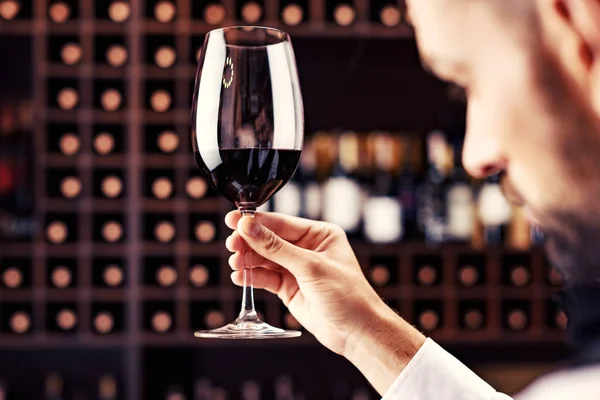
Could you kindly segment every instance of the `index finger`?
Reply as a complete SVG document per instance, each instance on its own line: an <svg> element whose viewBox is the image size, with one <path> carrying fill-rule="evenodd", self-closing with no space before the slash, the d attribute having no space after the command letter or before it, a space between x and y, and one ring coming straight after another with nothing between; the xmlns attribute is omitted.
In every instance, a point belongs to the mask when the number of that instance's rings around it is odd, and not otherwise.
<svg viewBox="0 0 600 400"><path fill-rule="evenodd" d="M299 240L309 232L311 228L319 222L310 220L278 213L264 212L256 212L255 217L256 221L263 225L267 228L272 231L278 236L287 241L295 242ZM236 229L238 222L241 218L241 213L237 210L228 213L225 218L226 225L231 229Z"/></svg>

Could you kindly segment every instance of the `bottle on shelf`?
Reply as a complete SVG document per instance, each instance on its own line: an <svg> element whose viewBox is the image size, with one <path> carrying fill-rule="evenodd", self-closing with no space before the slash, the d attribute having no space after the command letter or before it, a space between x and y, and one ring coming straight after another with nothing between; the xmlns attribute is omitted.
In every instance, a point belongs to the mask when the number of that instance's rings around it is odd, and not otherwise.
<svg viewBox="0 0 600 400"><path fill-rule="evenodd" d="M62 289L68 288L72 284L73 280L73 275L70 269L66 266L58 265L51 271L50 280L51 283L55 288Z"/></svg>
<svg viewBox="0 0 600 400"><path fill-rule="evenodd" d="M96 332L102 334L108 334L113 331L114 325L114 316L110 312L106 311L101 311L94 316L93 325Z"/></svg>
<svg viewBox="0 0 600 400"><path fill-rule="evenodd" d="M115 147L115 138L111 133L107 132L100 132L95 136L93 145L95 152L99 155L107 155L114 151Z"/></svg>
<svg viewBox="0 0 600 400"><path fill-rule="evenodd" d="M59 148L62 154L68 156L72 156L78 153L80 149L81 145L80 140L78 136L72 133L65 133L60 137L59 142Z"/></svg>
<svg viewBox="0 0 600 400"><path fill-rule="evenodd" d="M112 112L116 111L120 109L123 103L123 98L121 94L118 90L113 88L109 88L104 91L101 95L100 99L100 103L104 111Z"/></svg>
<svg viewBox="0 0 600 400"><path fill-rule="evenodd" d="M370 268L369 275L370 281L376 286L381 287L385 287L389 283L390 279L390 272L387 266L383 265L375 265Z"/></svg>
<svg viewBox="0 0 600 400"><path fill-rule="evenodd" d="M304 20L306 12L304 7L298 2L290 2L282 5L281 14L281 18L284 23L289 26L296 26L300 24Z"/></svg>
<svg viewBox="0 0 600 400"><path fill-rule="evenodd" d="M301 173L298 169L288 182L288 183L279 190L272 198L273 210L275 212L293 216L300 216L302 212L302 192Z"/></svg>
<svg viewBox="0 0 600 400"><path fill-rule="evenodd" d="M201 264L195 264L190 269L189 276L189 280L191 284L195 287L201 287L206 286L209 280L210 275L209 271L207 267Z"/></svg>
<svg viewBox="0 0 600 400"><path fill-rule="evenodd" d="M433 131L427 137L427 153L429 164L426 180L420 190L419 224L425 235L426 242L433 244L439 244L445 242L447 238L447 218L446 199L447 189L450 183L449 174L452 167L447 146L445 135L440 131Z"/></svg>
<svg viewBox="0 0 600 400"><path fill-rule="evenodd" d="M10 330L14 333L19 334L23 334L29 331L32 323L30 314L28 312L21 310L14 312L11 316L9 320L9 324Z"/></svg>
<svg viewBox="0 0 600 400"><path fill-rule="evenodd" d="M255 1L247 1L243 3L242 2L239 12L241 19L246 23L251 24L255 24L260 21L263 15L263 10L262 5Z"/></svg>
<svg viewBox="0 0 600 400"><path fill-rule="evenodd" d="M439 272L437 266L432 265L425 263L417 267L416 281L419 286L427 287L435 285L439 281L440 277L439 276Z"/></svg>
<svg viewBox="0 0 600 400"><path fill-rule="evenodd" d="M438 313L434 310L424 310L419 314L418 319L418 325L425 331L432 331L438 328L440 323L440 318Z"/></svg>
<svg viewBox="0 0 600 400"><path fill-rule="evenodd" d="M358 166L358 154L359 150L358 139L355 133L348 132L341 135L338 140L337 157L337 162L331 175L325 183L323 190L323 220L340 226L345 231L350 238L355 238L360 235L362 207L362 191L358 181L353 173Z"/></svg>
<svg viewBox="0 0 600 400"><path fill-rule="evenodd" d="M484 324L484 316L483 312L479 309L475 308L471 308L465 310L462 314L461 325L464 329L472 331L477 331L482 329Z"/></svg>
<svg viewBox="0 0 600 400"><path fill-rule="evenodd" d="M226 12L225 8L222 4L214 2L216 3L211 3L207 5L204 9L203 14L203 19L207 24L211 25L215 25L219 24L223 22L226 16Z"/></svg>
<svg viewBox="0 0 600 400"><path fill-rule="evenodd" d="M206 194L208 190L208 186L206 182L203 178L196 176L191 176L186 182L186 192L189 197L196 200L203 198Z"/></svg>
<svg viewBox="0 0 600 400"><path fill-rule="evenodd" d="M55 321L57 326L64 331L70 331L74 329L77 323L77 316L74 310L68 308L64 308L57 312Z"/></svg>
<svg viewBox="0 0 600 400"><path fill-rule="evenodd" d="M294 400L294 392L293 381L291 377L287 375L281 375L276 378L274 383L275 387L275 400Z"/></svg>
<svg viewBox="0 0 600 400"><path fill-rule="evenodd" d="M103 279L106 286L113 288L118 287L122 285L124 281L124 273L122 267L118 265L112 264L106 267L103 272Z"/></svg>
<svg viewBox="0 0 600 400"><path fill-rule="evenodd" d="M44 396L44 400L63 400L64 384L63 378L59 373L53 372L47 375L45 382Z"/></svg>
<svg viewBox="0 0 600 400"><path fill-rule="evenodd" d="M48 8L48 15L51 21L55 23L63 23L67 21L71 17L72 11L70 6L66 3L62 1L58 1L50 4Z"/></svg>
<svg viewBox="0 0 600 400"><path fill-rule="evenodd" d="M355 390L354 391L351 399L354 400L369 400L370 398L368 390L364 388L359 388Z"/></svg>
<svg viewBox="0 0 600 400"><path fill-rule="evenodd" d="M60 52L62 62L66 65L70 66L75 65L81 61L82 55L82 49L79 43L70 42L63 45L61 49L61 54Z"/></svg>
<svg viewBox="0 0 600 400"><path fill-rule="evenodd" d="M174 132L169 130L165 130L158 135L157 140L157 145L160 150L165 153L173 153L179 146L179 139L178 135Z"/></svg>
<svg viewBox="0 0 600 400"><path fill-rule="evenodd" d="M122 194L123 188L123 184L122 180L119 176L115 175L107 175L102 179L101 184L101 189L102 193L106 198L113 199L118 197Z"/></svg>
<svg viewBox="0 0 600 400"><path fill-rule="evenodd" d="M176 229L174 223L170 221L159 221L155 226L154 232L154 236L159 242L164 243L170 243L175 237L176 233Z"/></svg>
<svg viewBox="0 0 600 400"><path fill-rule="evenodd" d="M261 400L261 388L259 383L253 380L249 380L242 383L241 391L242 393L242 400Z"/></svg>
<svg viewBox="0 0 600 400"><path fill-rule="evenodd" d="M20 4L14 0L5 0L0 3L0 18L1 18L7 21L13 20L18 14L21 8Z"/></svg>
<svg viewBox="0 0 600 400"><path fill-rule="evenodd" d="M156 112L160 112L160 113L168 111L171 107L172 103L172 97L170 93L166 90L162 89L158 89L153 92L150 96L150 105L152 110Z"/></svg>
<svg viewBox="0 0 600 400"><path fill-rule="evenodd" d="M447 230L448 240L463 243L469 243L472 239L475 222L475 202L473 190L468 175L462 165L460 158L456 156L452 147L447 147L449 162L453 166L452 181L447 187L446 200Z"/></svg>
<svg viewBox="0 0 600 400"><path fill-rule="evenodd" d="M101 233L103 240L109 243L115 243L119 241L123 238L123 228L121 223L113 220L109 220L103 224L101 229Z"/></svg>
<svg viewBox="0 0 600 400"><path fill-rule="evenodd" d="M115 377L109 374L101 376L98 382L98 400L117 400L117 385Z"/></svg>
<svg viewBox="0 0 600 400"><path fill-rule="evenodd" d="M152 315L151 322L152 330L157 333L164 333L170 330L172 325L172 319L171 314L165 311L159 310Z"/></svg>
<svg viewBox="0 0 600 400"><path fill-rule="evenodd" d="M209 329L214 329L223 326L225 322L225 317L222 311L216 310L208 310L204 317L204 322L205 326Z"/></svg>
<svg viewBox="0 0 600 400"><path fill-rule="evenodd" d="M156 274L156 281L160 287L171 287L177 282L178 276L177 270L173 266L169 265L163 265L158 268Z"/></svg>
<svg viewBox="0 0 600 400"><path fill-rule="evenodd" d="M356 18L356 12L354 8L351 4L344 2L334 5L332 16L333 21L340 26L345 27L349 26L349 25L353 24Z"/></svg>
<svg viewBox="0 0 600 400"><path fill-rule="evenodd" d="M63 221L53 221L47 225L46 230L46 236L48 241L53 244L59 244L64 242L68 239L69 231L68 227Z"/></svg>
<svg viewBox="0 0 600 400"><path fill-rule="evenodd" d="M117 68L123 66L127 62L128 58L128 52L125 46L121 44L116 43L111 45L107 47L105 54L105 58L107 63L111 66Z"/></svg>
<svg viewBox="0 0 600 400"><path fill-rule="evenodd" d="M399 151L401 168L398 178L398 189L399 199L402 210L402 219L404 227L404 238L413 240L420 239L419 229L417 227L417 216L418 212L417 195L417 166L415 160L417 154L420 158L419 148L416 144L416 138L406 135L399 143L405 147Z"/></svg>
<svg viewBox="0 0 600 400"><path fill-rule="evenodd" d="M300 169L302 176L303 183L302 198L302 217L310 219L317 220L321 219L322 213L323 189L321 185L317 180L317 176L316 172L318 164L317 151L317 142L313 139L306 141L300 160Z"/></svg>
<svg viewBox="0 0 600 400"><path fill-rule="evenodd" d="M528 321L528 316L524 310L515 309L509 312L507 316L507 323L510 329L514 331L518 331L522 330L527 327Z"/></svg>
<svg viewBox="0 0 600 400"><path fill-rule="evenodd" d="M363 207L363 227L365 239L373 243L395 243L402 239L404 232L402 217L402 209L397 190L398 186L393 171L397 170L397 160L395 156L398 152L393 139L390 134L382 133L380 134L372 134L369 139L371 139L374 158L374 175L370 194Z"/></svg>
<svg viewBox="0 0 600 400"><path fill-rule="evenodd" d="M108 15L110 19L114 22L118 23L122 23L128 20L130 16L131 12L131 8L128 2L120 0L115 0L109 5L108 10Z"/></svg>
<svg viewBox="0 0 600 400"><path fill-rule="evenodd" d="M382 24L387 27L393 27L397 26L401 23L402 17L401 10L397 5L392 3L388 3L381 8L379 14L379 19Z"/></svg>
<svg viewBox="0 0 600 400"><path fill-rule="evenodd" d="M509 331L519 332L527 329L530 323L530 308L528 303L524 301L506 301L502 304L503 322L503 327Z"/></svg>
<svg viewBox="0 0 600 400"><path fill-rule="evenodd" d="M508 229L508 245L514 249L526 251L531 248L532 244L531 226L527 220L522 207L513 207L512 217Z"/></svg>
<svg viewBox="0 0 600 400"><path fill-rule="evenodd" d="M174 48L168 45L164 45L157 48L154 54L154 60L155 64L161 68L168 68L172 67L175 63L177 56Z"/></svg>
<svg viewBox="0 0 600 400"><path fill-rule="evenodd" d="M172 21L175 17L176 12L176 8L172 1L162 0L156 3L154 9L154 16L157 21L163 23L167 23Z"/></svg>
<svg viewBox="0 0 600 400"><path fill-rule="evenodd" d="M182 388L174 385L168 388L165 396L165 400L186 400L186 397L184 392Z"/></svg>
<svg viewBox="0 0 600 400"><path fill-rule="evenodd" d="M22 271L18 268L14 266L7 267L2 273L2 283L6 288L11 289L17 289L22 285L23 281L23 275Z"/></svg>
<svg viewBox="0 0 600 400"><path fill-rule="evenodd" d="M211 381L207 378L200 378L195 381L194 386L194 393L193 400L211 400L212 385Z"/></svg>
<svg viewBox="0 0 600 400"><path fill-rule="evenodd" d="M501 189L500 182L501 177L497 175L487 178L480 191L478 199L477 211L484 227L484 236L486 245L496 246L501 245L505 242L507 225L510 221L512 212L511 206L503 194Z"/></svg>
<svg viewBox="0 0 600 400"><path fill-rule="evenodd" d="M70 111L76 108L79 102L79 95L77 91L73 88L68 87L64 87L58 91L56 99L57 105L62 109L66 111Z"/></svg>
<svg viewBox="0 0 600 400"><path fill-rule="evenodd" d="M68 199L72 199L78 197L81 192L82 186L81 182L79 178L75 176L68 176L63 178L60 184L60 189L61 193L64 197Z"/></svg>
<svg viewBox="0 0 600 400"><path fill-rule="evenodd" d="M510 269L510 281L513 286L518 287L523 287L529 284L531 280L531 272L529 268L524 265L513 265Z"/></svg>
<svg viewBox="0 0 600 400"><path fill-rule="evenodd" d="M199 242L203 243L207 243L211 242L215 239L216 235L216 229L215 225L212 221L204 220L198 222L195 227L194 232L195 239Z"/></svg>
<svg viewBox="0 0 600 400"><path fill-rule="evenodd" d="M153 181L152 186L152 193L154 197L160 200L164 200L170 198L173 193L173 183L169 178L165 177L159 177Z"/></svg>

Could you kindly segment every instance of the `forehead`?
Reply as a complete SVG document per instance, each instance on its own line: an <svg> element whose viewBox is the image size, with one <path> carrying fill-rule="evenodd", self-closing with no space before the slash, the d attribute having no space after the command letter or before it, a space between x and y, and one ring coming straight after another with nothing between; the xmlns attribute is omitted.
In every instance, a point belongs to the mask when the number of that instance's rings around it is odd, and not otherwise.
<svg viewBox="0 0 600 400"><path fill-rule="evenodd" d="M503 36L503 28L488 1L468 0L406 0L411 20L415 28L416 37L421 54L426 60L467 62L474 55L486 48L496 45L498 40Z"/></svg>

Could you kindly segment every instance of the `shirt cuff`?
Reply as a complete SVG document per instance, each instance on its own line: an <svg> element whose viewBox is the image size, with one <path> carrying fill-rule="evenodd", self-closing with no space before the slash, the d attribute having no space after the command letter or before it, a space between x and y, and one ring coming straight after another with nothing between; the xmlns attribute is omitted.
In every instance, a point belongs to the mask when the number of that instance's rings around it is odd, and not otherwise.
<svg viewBox="0 0 600 400"><path fill-rule="evenodd" d="M498 394L493 388L453 356L432 340L428 338L423 345L401 373L385 395L382 400L453 400L457 399L464 400L491 400Z"/></svg>

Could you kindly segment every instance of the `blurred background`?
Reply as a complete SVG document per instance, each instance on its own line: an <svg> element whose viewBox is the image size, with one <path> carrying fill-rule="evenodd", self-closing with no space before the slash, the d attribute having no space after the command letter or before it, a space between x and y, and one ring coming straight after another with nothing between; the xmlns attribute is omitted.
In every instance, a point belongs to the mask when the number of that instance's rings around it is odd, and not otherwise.
<svg viewBox="0 0 600 400"><path fill-rule="evenodd" d="M306 137L301 164L292 181L262 208L337 223L346 230L366 275L390 306L473 368L498 389L512 394L538 375L556 367L569 351L562 338L566 320L552 301L561 279L552 272L520 210L507 205L496 177L483 182L470 180L460 164L466 106L461 90L437 80L422 70L403 0L239 0L0 0L0 399L86 400L349 399L377 399L376 393L348 362L322 348L307 331L298 339L249 342L195 340L193 330L220 326L236 316L242 291L231 284L224 239L230 234L222 219L231 206L212 191L200 176L191 153L189 119L197 56L207 30L239 23L283 28L292 35L305 103ZM270 324L296 329L300 327L276 297L258 291L257 307Z"/></svg>

